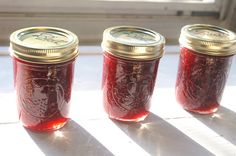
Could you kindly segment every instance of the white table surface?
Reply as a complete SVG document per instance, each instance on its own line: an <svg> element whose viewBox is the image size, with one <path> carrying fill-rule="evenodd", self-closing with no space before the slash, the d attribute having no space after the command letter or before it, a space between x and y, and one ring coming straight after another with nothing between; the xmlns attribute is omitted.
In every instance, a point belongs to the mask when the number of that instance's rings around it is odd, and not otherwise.
<svg viewBox="0 0 236 156"><path fill-rule="evenodd" d="M221 106L217 113L209 115L198 115L184 111L175 101L174 90L178 61L178 54L166 54L161 60L158 71L156 85L152 100L151 114L144 121L137 123L125 123L109 120L103 110L101 88L102 66L102 55L82 55L77 59L72 98L71 117L71 121L64 127L58 131L45 133L37 133L24 129L20 124L17 117L16 106L14 97L12 63L10 57L6 56L0 57L0 107L0 156L13 156L17 155L32 156L103 156L117 155L124 156L129 155L142 156L146 155L163 156L203 156L213 155L236 156L236 57L234 59L223 97Z"/></svg>

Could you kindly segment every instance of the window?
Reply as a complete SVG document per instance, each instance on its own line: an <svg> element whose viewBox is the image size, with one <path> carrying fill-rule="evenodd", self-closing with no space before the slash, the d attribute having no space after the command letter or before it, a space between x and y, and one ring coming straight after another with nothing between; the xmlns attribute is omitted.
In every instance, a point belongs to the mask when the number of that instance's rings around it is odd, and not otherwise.
<svg viewBox="0 0 236 156"><path fill-rule="evenodd" d="M79 37L81 44L96 44L100 43L102 37L102 33L105 28L116 25L136 25L152 29L164 35L167 39L167 43L177 43L180 30L183 25L194 23L205 23L223 26L227 28L231 25L235 24L232 19L234 15L233 12L233 6L236 6L236 2L231 0L170 0L166 1L162 0L87 0L53 0L45 1L31 0L25 1L3 0L0 3L1 32L0 37L0 43L8 45L9 41L9 34L13 31L20 28L32 26L55 26L68 29L76 33Z"/></svg>

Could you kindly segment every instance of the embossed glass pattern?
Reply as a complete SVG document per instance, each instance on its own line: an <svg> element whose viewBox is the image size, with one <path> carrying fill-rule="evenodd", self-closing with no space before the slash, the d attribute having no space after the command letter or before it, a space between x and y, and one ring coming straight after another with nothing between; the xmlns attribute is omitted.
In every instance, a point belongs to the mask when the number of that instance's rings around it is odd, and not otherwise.
<svg viewBox="0 0 236 156"><path fill-rule="evenodd" d="M104 52L103 55L104 60L103 67L103 102L105 110L110 118L111 118L123 121L142 121L149 113L150 104L155 84L159 61L163 55L164 51L165 38L158 33L148 29L130 26L118 26L106 29L103 34L103 38L102 47Z"/></svg>
<svg viewBox="0 0 236 156"><path fill-rule="evenodd" d="M177 100L183 107L183 108L187 110L204 114L215 112L219 107L225 85L231 64L232 60L232 56L213 56L200 54L193 51L187 48L183 47L182 46L181 50L178 71L176 85L176 96Z"/></svg>
<svg viewBox="0 0 236 156"><path fill-rule="evenodd" d="M112 118L124 121L139 121L144 119L149 113L150 103L154 88L155 82L159 61L159 59L152 60L146 61L134 61L118 58L104 51L103 81L103 99L104 107L110 118Z"/></svg>
<svg viewBox="0 0 236 156"><path fill-rule="evenodd" d="M202 24L196 24L192 25L188 25L183 27L181 31L180 39L179 39L181 47L180 51L180 55L178 71L176 83L176 99L186 110L199 113L204 114L212 113L216 111L220 105L220 103L230 68L233 56L236 52L236 34L226 29L215 26Z"/></svg>
<svg viewBox="0 0 236 156"><path fill-rule="evenodd" d="M19 114L19 118L23 125L28 128L33 130L40 131L45 131L54 130L62 127L68 121L69 117L69 113L71 94L74 66L74 60L65 63L59 64L44 65L28 63L15 58L13 58L15 87L17 100L17 106Z"/></svg>
<svg viewBox="0 0 236 156"><path fill-rule="evenodd" d="M74 64L76 56L78 56L78 38L73 33L63 29L51 27L29 27L31 28L26 28L13 32L10 38L11 42L10 43L11 47L10 50L13 60L14 72L14 85L16 93L17 105L20 120L24 127L37 131L47 131L59 129L65 125L69 118L69 110L70 106L71 92L74 70Z"/></svg>

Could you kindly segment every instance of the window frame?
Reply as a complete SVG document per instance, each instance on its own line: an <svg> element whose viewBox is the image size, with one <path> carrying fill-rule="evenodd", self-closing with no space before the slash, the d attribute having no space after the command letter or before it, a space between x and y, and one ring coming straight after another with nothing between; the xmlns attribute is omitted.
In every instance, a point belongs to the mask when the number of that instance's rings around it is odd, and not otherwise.
<svg viewBox="0 0 236 156"><path fill-rule="evenodd" d="M232 0L217 0L213 3L207 3L203 0L203 3L196 2L194 3L186 3L186 0L182 2L156 2L152 1L146 2L139 2L135 3L127 1L88 0L61 0L39 1L35 0L27 1L3 0L0 3L0 19L3 24L0 27L3 31L0 35L0 44L9 45L9 36L11 32L24 27L35 26L50 26L61 27L72 31L78 35L81 44L98 44L101 42L103 30L110 26L121 25L135 25L152 29L164 35L167 39L167 43L174 44L178 43L178 39L181 27L188 24L199 23L203 23L217 25L228 28L230 21L228 13L230 8L232 8L231 4ZM210 12L218 14L218 18L214 16L215 14L206 17L204 13L212 13ZM200 14L193 16L191 12L200 12Z"/></svg>

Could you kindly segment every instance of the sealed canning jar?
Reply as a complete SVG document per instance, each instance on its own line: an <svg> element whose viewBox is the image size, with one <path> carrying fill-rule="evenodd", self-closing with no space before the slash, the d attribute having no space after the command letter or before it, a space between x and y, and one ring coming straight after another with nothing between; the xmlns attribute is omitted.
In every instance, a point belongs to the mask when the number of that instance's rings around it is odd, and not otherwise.
<svg viewBox="0 0 236 156"><path fill-rule="evenodd" d="M78 39L76 35L69 31L63 29L51 27L32 27L19 30L11 34L10 39L10 51L13 59L14 73L14 84L17 100L17 106L19 114L19 118L23 125L23 126L32 130L41 131L47 131L59 129L68 121L69 117L68 117L71 95L75 59L78 55Z"/></svg>
<svg viewBox="0 0 236 156"><path fill-rule="evenodd" d="M142 121L149 113L150 103L154 88L159 61L159 59L163 56L165 40L163 36L151 30L138 27L128 26L118 26L109 28L104 31L102 44L104 60L103 67L103 101L104 107L110 118L125 121Z"/></svg>
<svg viewBox="0 0 236 156"><path fill-rule="evenodd" d="M176 85L176 97L178 102L182 105L184 109L194 112L205 114L211 113L216 111L220 104L221 99L227 78L230 68L233 56L236 52L236 37L235 33L225 29L216 26L200 24L196 24L192 25L188 25L182 28L180 38L179 40L181 45L180 56L178 71Z"/></svg>

